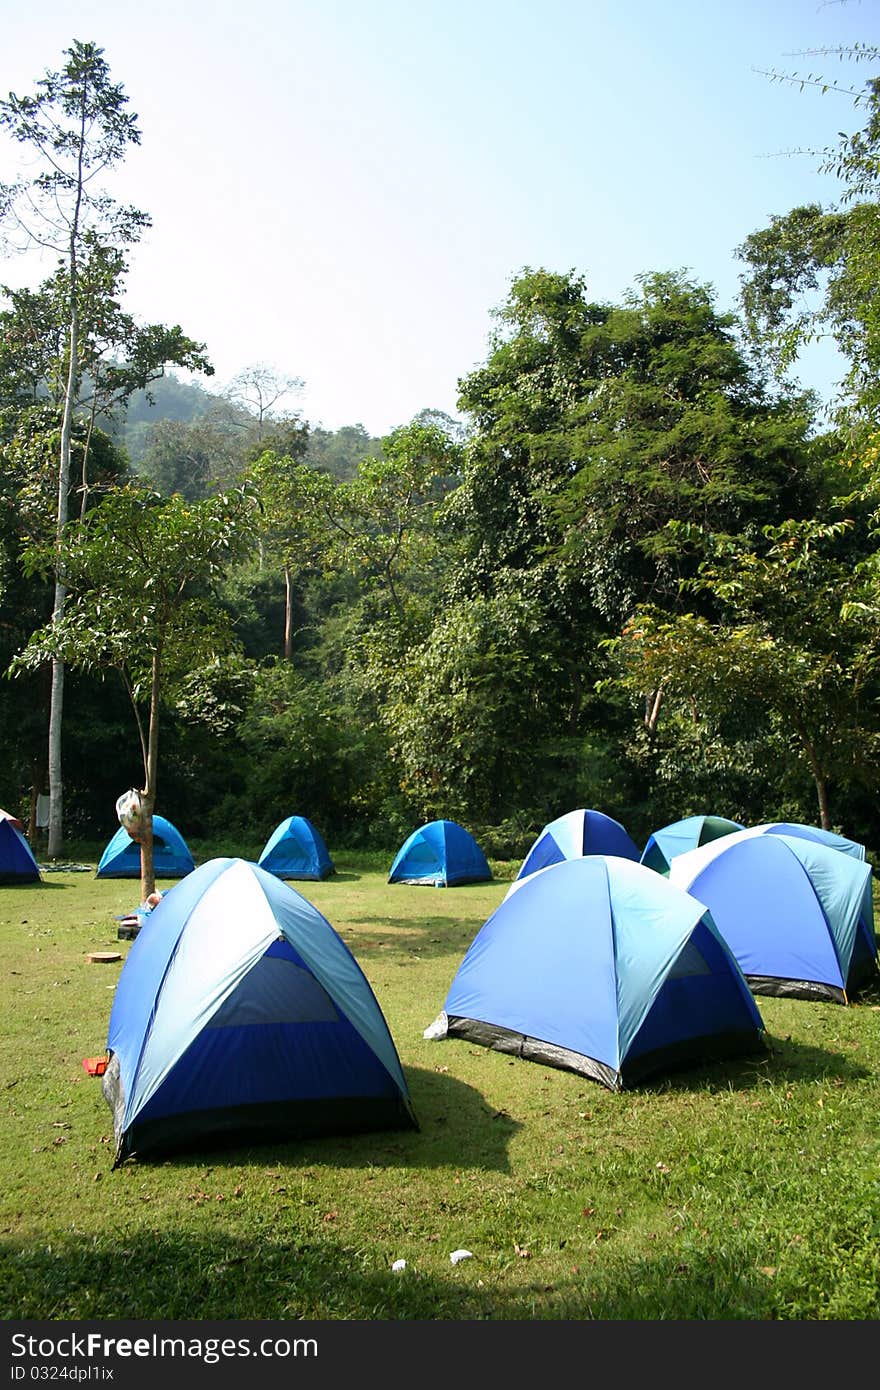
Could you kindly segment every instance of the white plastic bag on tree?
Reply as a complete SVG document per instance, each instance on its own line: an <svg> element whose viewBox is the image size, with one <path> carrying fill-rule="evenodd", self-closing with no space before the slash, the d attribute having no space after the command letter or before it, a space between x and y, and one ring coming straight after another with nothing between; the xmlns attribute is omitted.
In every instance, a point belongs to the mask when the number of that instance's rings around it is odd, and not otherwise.
<svg viewBox="0 0 880 1390"><path fill-rule="evenodd" d="M131 838L136 841L140 841L143 832L142 805L140 793L134 789L129 789L116 800L116 812L120 823L126 830Z"/></svg>

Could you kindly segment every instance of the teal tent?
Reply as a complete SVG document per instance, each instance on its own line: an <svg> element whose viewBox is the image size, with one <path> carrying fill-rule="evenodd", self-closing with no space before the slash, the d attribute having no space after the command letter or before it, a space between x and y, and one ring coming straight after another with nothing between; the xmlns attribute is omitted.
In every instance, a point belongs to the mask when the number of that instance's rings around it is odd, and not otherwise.
<svg viewBox="0 0 880 1390"><path fill-rule="evenodd" d="M282 878L312 880L320 880L334 873L334 867L324 842L318 830L306 817L292 815L280 823L269 838L258 860L260 866Z"/></svg>
<svg viewBox="0 0 880 1390"><path fill-rule="evenodd" d="M652 833L649 837L641 856L640 863L667 876L672 858L728 834L734 833L744 828L740 823L723 817L708 815L696 815L672 823Z"/></svg>
<svg viewBox="0 0 880 1390"><path fill-rule="evenodd" d="M161 815L153 814L153 849L154 873L157 878L180 878L190 873L194 867L194 860L183 837L173 824ZM120 826L105 848L98 865L95 877L110 878L140 878L141 870L140 845L130 837L124 827Z"/></svg>
<svg viewBox="0 0 880 1390"><path fill-rule="evenodd" d="M444 887L491 880L492 872L484 853L470 832L455 822L448 820L438 820L426 824L413 831L400 848L392 864L388 881Z"/></svg>

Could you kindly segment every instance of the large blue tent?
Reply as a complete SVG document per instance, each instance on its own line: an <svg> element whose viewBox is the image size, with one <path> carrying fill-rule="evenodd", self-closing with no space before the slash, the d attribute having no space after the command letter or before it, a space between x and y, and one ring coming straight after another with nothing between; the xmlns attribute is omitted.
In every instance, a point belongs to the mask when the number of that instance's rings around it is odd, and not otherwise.
<svg viewBox="0 0 880 1390"><path fill-rule="evenodd" d="M240 858L210 859L168 891L131 947L115 992L108 1037L109 1061L102 1086L113 1114L117 1165L127 1157L189 1147L226 1138L302 1137L416 1125L404 1075L385 1018L358 963L332 926L312 904L279 878Z"/></svg>
<svg viewBox="0 0 880 1390"><path fill-rule="evenodd" d="M604 813L594 809L576 809L565 814L546 825L529 850L516 877L523 878L541 869L564 860L595 854L606 854L638 861L640 851L622 824Z"/></svg>
<svg viewBox="0 0 880 1390"><path fill-rule="evenodd" d="M754 826L673 858L669 880L705 903L736 957L752 990L759 993L843 1002L877 970L877 946L873 926L873 900L870 864L808 837L768 834Z"/></svg>
<svg viewBox="0 0 880 1390"><path fill-rule="evenodd" d="M711 815L696 815L674 822L655 831L650 835L640 858L640 862L660 873L668 875L670 863L673 857L728 834L736 832L744 828L741 824L727 818Z"/></svg>
<svg viewBox="0 0 880 1390"><path fill-rule="evenodd" d="M615 1090L675 1065L763 1049L763 1023L744 978L704 905L653 871L620 856L595 855L567 860L539 871L518 884L479 930L453 979L440 1015L424 1036L461 1038L524 1058L578 1072Z"/></svg>
<svg viewBox="0 0 880 1390"><path fill-rule="evenodd" d="M388 881L444 887L491 880L492 872L484 853L470 832L452 820L435 820L416 829L401 846L392 864Z"/></svg>
<svg viewBox="0 0 880 1390"><path fill-rule="evenodd" d="M194 867L194 860L183 837L173 824L161 815L153 814L153 855L154 873L157 878L180 878L190 873ZM124 827L120 826L103 851L95 877L141 878L141 857L140 844L132 839Z"/></svg>
<svg viewBox="0 0 880 1390"><path fill-rule="evenodd" d="M300 816L290 816L280 823L269 838L258 860L260 866L282 878L320 880L334 873L335 869L325 844L318 830L307 818Z"/></svg>
<svg viewBox="0 0 880 1390"><path fill-rule="evenodd" d="M0 883L17 883L39 881L41 876L37 862L17 819L3 812L0 816Z"/></svg>

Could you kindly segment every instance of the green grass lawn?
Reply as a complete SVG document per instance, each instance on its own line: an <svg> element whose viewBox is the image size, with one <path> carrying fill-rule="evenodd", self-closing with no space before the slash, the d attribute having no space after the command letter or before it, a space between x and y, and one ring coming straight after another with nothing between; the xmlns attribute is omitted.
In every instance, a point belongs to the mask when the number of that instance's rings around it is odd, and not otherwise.
<svg viewBox="0 0 880 1390"><path fill-rule="evenodd" d="M0 1098L0 1314L5 1319L876 1319L880 1281L880 994L871 993L849 1006L760 997L770 1044L768 1057L684 1071L617 1095L583 1078L457 1041L423 1040L471 938L503 897L518 865L493 863L494 882L443 890L385 883L391 857L334 853L335 878L296 885L333 923L360 962L385 1013L407 1077L421 1129L199 1152L112 1169L111 1119L98 1079L87 1076L81 1059L104 1051L113 993L123 963L90 964L87 951L130 950L117 936L114 915L137 906L137 882L95 879L92 872L48 872L39 885L0 888ZM452 1266L449 1254L461 1247L473 1256Z"/></svg>

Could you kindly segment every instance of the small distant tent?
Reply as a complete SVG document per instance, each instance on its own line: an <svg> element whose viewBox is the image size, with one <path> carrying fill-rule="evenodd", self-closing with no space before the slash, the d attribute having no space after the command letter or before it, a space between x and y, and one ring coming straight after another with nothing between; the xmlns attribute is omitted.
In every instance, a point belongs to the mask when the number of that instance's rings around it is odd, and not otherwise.
<svg viewBox="0 0 880 1390"><path fill-rule="evenodd" d="M605 854L638 861L640 851L622 824L602 812L592 809L578 809L567 813L546 825L529 850L517 875L519 880L541 869L565 860L596 854Z"/></svg>
<svg viewBox="0 0 880 1390"><path fill-rule="evenodd" d="M824 1000L843 1003L877 971L877 945L873 925L873 900L870 864L807 837L766 834L754 826L673 858L668 879L707 905L717 926L733 952L753 992L762 994Z"/></svg>
<svg viewBox="0 0 880 1390"><path fill-rule="evenodd" d="M218 858L201 865L162 899L131 946L115 992L108 1034L108 1063L102 1084L113 1115L116 1161L232 1139L254 1140L418 1127L404 1076L386 1020L358 963L326 918L296 890L256 864L238 858Z"/></svg>
<svg viewBox="0 0 880 1390"><path fill-rule="evenodd" d="M269 838L258 860L260 866L282 878L320 880L334 873L335 869L320 833L309 820L301 816L291 816L280 823Z"/></svg>
<svg viewBox="0 0 880 1390"><path fill-rule="evenodd" d="M154 873L157 878L182 878L194 870L194 860L183 837L173 824L161 815L153 814L153 843ZM105 847L97 868L96 877L109 878L141 878L141 856L139 843L133 840L122 825Z"/></svg>
<svg viewBox="0 0 880 1390"><path fill-rule="evenodd" d="M420 827L410 835L400 848L392 864L388 881L444 887L491 880L492 873L484 853L472 835L460 825L450 820L436 820Z"/></svg>
<svg viewBox="0 0 880 1390"><path fill-rule="evenodd" d="M723 817L708 815L697 815L680 820L655 831L649 836L640 859L642 864L664 875L668 875L670 862L673 857L728 834L735 833L744 828L742 824Z"/></svg>
<svg viewBox="0 0 880 1390"><path fill-rule="evenodd" d="M0 883L19 883L39 881L41 877L38 865L28 842L21 828L21 822L4 811L0 817Z"/></svg>
<svg viewBox="0 0 880 1390"><path fill-rule="evenodd" d="M567 860L534 873L504 900L476 935L453 980L440 1015L425 1032L427 1038L460 1038L529 1060L574 1071L616 1090L673 1067L764 1049L763 1023L745 980L704 905L651 870L625 858L597 855Z"/></svg>

